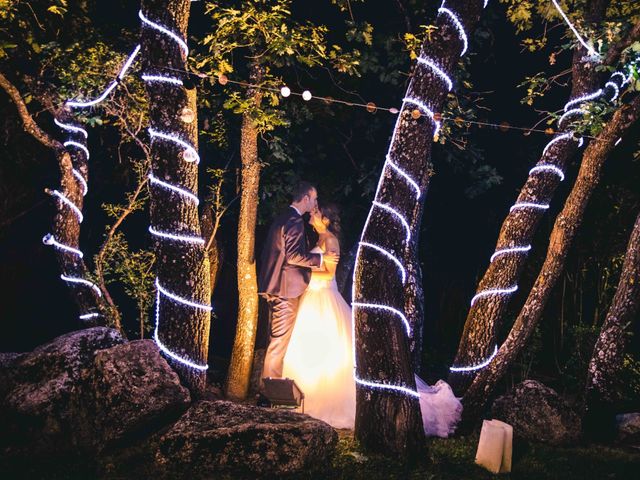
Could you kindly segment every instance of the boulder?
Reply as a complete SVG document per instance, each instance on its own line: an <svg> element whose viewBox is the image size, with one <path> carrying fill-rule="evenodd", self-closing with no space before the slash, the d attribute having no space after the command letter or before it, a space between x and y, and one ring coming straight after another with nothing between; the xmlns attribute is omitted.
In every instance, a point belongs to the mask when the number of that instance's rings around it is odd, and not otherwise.
<svg viewBox="0 0 640 480"><path fill-rule="evenodd" d="M155 457L156 467L170 478L214 478L219 472L231 472L235 475L250 477L282 475L305 472L321 466L326 466L337 444L337 433L328 424L305 415L285 410L269 409L223 401L201 401L194 404L159 440Z"/></svg>
<svg viewBox="0 0 640 480"><path fill-rule="evenodd" d="M4 352L0 352L0 408L5 397L13 387L16 377L17 365L24 355L24 353Z"/></svg>
<svg viewBox="0 0 640 480"><path fill-rule="evenodd" d="M155 343L151 340L139 340L106 349L97 351L89 377L88 388L82 413L88 416L87 421L94 426L91 437L97 449L102 449L118 441L128 441L136 437L143 437L160 427L174 421L185 412L191 402L189 391L181 385L178 377L161 355Z"/></svg>
<svg viewBox="0 0 640 480"><path fill-rule="evenodd" d="M88 369L92 367L96 351L122 343L126 340L115 330L102 327L97 327L73 332L56 338L51 342L21 356L10 364L13 379L0 411L0 451L9 456L55 455L76 450L76 429L83 427L76 422L78 402L78 395L82 390L81 383Z"/></svg>
<svg viewBox="0 0 640 480"><path fill-rule="evenodd" d="M515 386L512 392L496 399L492 407L492 416L513 426L514 438L547 443L554 445L568 445L579 441L581 434L581 419L554 390L534 380L527 380Z"/></svg>
<svg viewBox="0 0 640 480"><path fill-rule="evenodd" d="M640 442L640 413L628 413L616 415L616 440L621 443L638 445Z"/></svg>

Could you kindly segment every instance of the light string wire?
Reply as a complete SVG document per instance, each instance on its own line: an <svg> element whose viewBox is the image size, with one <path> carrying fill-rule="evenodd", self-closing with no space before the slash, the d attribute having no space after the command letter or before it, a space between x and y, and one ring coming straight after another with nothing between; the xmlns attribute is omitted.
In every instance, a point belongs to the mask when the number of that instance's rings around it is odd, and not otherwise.
<svg viewBox="0 0 640 480"><path fill-rule="evenodd" d="M558 120L558 129L562 128L563 122L570 116L585 116L589 111L581 106L605 96L607 91L612 91L611 98L604 98L608 102L614 102L619 96L620 88L630 82L633 74L631 67L628 76L619 71L612 74L606 83L604 88L591 93L580 96L570 100L564 106L564 113ZM473 307L480 299L498 295L507 297L518 290L518 284L505 287L494 287L481 290L472 298L470 306ZM565 141L576 141L580 148L583 144L583 137L577 137L575 131L570 131L558 135L548 142L542 152L543 159L551 154L553 146ZM531 244L525 245L513 245L498 247L490 259L490 264L497 258L503 258L511 254L526 255L532 248ZM560 182L564 180L565 174L559 167L541 160L541 162L529 170L529 176L548 173L557 176ZM522 210L538 210L543 211L549 209L550 205L546 203L516 201L514 205L510 207L510 213ZM494 351L485 361L471 366L450 366L450 372L472 372L486 367L496 355L498 346ZM620 86L613 81L620 76Z"/></svg>
<svg viewBox="0 0 640 480"><path fill-rule="evenodd" d="M102 93L92 100L85 101L69 100L64 103L68 109L80 109L92 107L104 101L124 78L132 65L140 50L140 45L137 45L119 70L116 79L109 84ZM85 156L85 163L90 159L90 151L86 145L88 138L87 130L75 124L64 122L54 117L54 122L58 127L67 132L71 137L62 143L67 148L71 147L76 149ZM81 260L84 256L81 250L58 240L53 234L48 234L43 237L43 243L61 251L74 255L77 261ZM80 224L83 220L83 215L80 208L66 195L60 191L47 189L46 192L55 197L70 209L77 218ZM83 278L62 274L61 279L69 283L90 288L98 297L102 297L102 293L96 284ZM81 171L74 165L72 169L72 174L82 189L82 197L86 196L88 192L88 183ZM79 319L84 321L99 317L101 313L95 312L87 312L79 314ZM85 143L78 141L83 139Z"/></svg>
<svg viewBox="0 0 640 480"><path fill-rule="evenodd" d="M595 59L599 59L599 54L590 44L586 42L569 19L560 6L556 0L551 0L553 4L557 10L560 14L564 21L573 33L579 42L589 53L589 55Z"/></svg>
<svg viewBox="0 0 640 480"><path fill-rule="evenodd" d="M472 126L495 128L504 131L510 130L522 132L526 135L533 133L552 135L556 132L551 129L542 129L529 127L515 126L505 121L500 123L485 121L466 119L459 117L451 117L434 112L434 117L439 121L450 121L458 125L462 124ZM384 111L394 115L399 113L400 109L396 107L385 107L379 106L373 102L365 103L344 100L326 96L312 95L308 100L322 101L326 104L337 104L357 108L364 108L369 112ZM226 85L227 83L249 88L280 94L284 98L291 96L303 97L304 93L292 91L289 87L283 85L280 89L238 80L233 80L224 75L221 84ZM167 67L161 67L169 71L189 75L194 75L199 78L215 80L221 77L193 72L185 70ZM153 76L147 77L155 77L149 81L163 81L182 85L182 80L173 77ZM419 57L415 60L423 65L428 66L432 64L442 71L433 61L424 57ZM452 80L446 73L442 76L433 69L437 76L448 86ZM583 134L583 138L595 139L596 137ZM415 108L416 113L422 115L420 108Z"/></svg>
<svg viewBox="0 0 640 480"><path fill-rule="evenodd" d="M352 346L355 382L361 387L408 395L419 399L418 391L407 386L373 379L359 378L357 371L356 338L356 315L358 310L365 309L389 312L401 320L405 328L407 337L411 337L410 323L403 312L392 306L370 301L360 298L358 284L358 275L361 265L364 248L378 252L381 256L394 264L404 285L406 278L406 268L393 252L381 245L377 245L364 240L373 215L376 210L383 210L401 224L406 231L404 242L407 246L411 238L411 229L407 220L399 211L392 206L378 200L384 180L387 175L396 175L416 192L416 202L420 201L422 193L418 183L409 173L404 170L392 156L392 150L403 114L406 110L407 105L414 105L431 120L434 126L434 138L438 135L441 125L440 120L429 106L422 99L408 96L403 99L402 106L398 114L372 204L365 222L359 242L355 259L352 292ZM417 61L417 65L430 70L442 83L446 91L450 91L454 84L450 76L440 67L436 61L421 54ZM438 15L444 15L457 31L462 44L462 56L468 50L468 39L462 23L454 11L445 7L444 0L438 11ZM486 8L487 0L483 3Z"/></svg>
<svg viewBox="0 0 640 480"><path fill-rule="evenodd" d="M161 319L160 308L162 299L171 300L176 305L210 312L212 309L211 305L199 303L171 292L161 285L160 279L156 276L156 300L154 340L160 350L170 358L186 366L199 371L205 371L209 368L207 364L200 364L185 356L174 351L161 340L159 333L159 328ZM200 157L195 147L190 143L174 133L160 131L150 126L148 130L152 142L170 142L183 150L181 156L183 161L196 164L200 163ZM180 200L191 203L197 207L200 203L197 195L185 188L156 177L151 170L148 177L150 184L153 188L161 189L176 195ZM169 241L184 245L204 245L205 241L201 236L191 235L176 231L163 231L150 224L148 231L159 241ZM190 50L185 41L181 37L164 26L148 19L140 9L139 16L144 26L155 30L177 43L186 59ZM183 89L183 81L177 78L154 73L144 72L141 76L142 80L148 84L157 82Z"/></svg>

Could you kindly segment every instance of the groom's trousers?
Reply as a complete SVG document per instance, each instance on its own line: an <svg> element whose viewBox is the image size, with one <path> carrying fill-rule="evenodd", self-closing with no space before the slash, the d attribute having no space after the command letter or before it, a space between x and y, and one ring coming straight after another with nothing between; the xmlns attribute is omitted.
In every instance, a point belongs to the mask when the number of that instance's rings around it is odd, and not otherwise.
<svg viewBox="0 0 640 480"><path fill-rule="evenodd" d="M269 307L270 325L270 341L265 356L262 377L282 378L283 370L283 362L293 330L299 305L300 297L294 298L285 298L269 295L266 299Z"/></svg>

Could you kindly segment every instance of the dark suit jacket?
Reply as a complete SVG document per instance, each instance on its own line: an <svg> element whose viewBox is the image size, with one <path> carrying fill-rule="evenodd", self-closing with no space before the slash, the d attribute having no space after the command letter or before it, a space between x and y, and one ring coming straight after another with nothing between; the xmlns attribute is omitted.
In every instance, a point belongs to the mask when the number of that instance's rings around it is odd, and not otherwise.
<svg viewBox="0 0 640 480"><path fill-rule="evenodd" d="M308 252L304 231L303 219L293 207L289 207L282 213L276 217L271 226L262 252L258 280L258 292L262 295L266 294L286 298L295 298L301 295L308 286L311 275L311 267L320 267L322 255Z"/></svg>

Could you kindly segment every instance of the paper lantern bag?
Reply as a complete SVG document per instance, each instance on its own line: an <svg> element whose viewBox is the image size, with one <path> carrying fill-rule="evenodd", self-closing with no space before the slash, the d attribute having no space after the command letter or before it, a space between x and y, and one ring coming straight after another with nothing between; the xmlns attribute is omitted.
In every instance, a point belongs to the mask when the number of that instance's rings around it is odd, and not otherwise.
<svg viewBox="0 0 640 480"><path fill-rule="evenodd" d="M498 420L484 420L480 436L478 447L476 454L475 463L483 467L493 473L510 473L512 461L512 450L513 430L512 426Z"/></svg>

